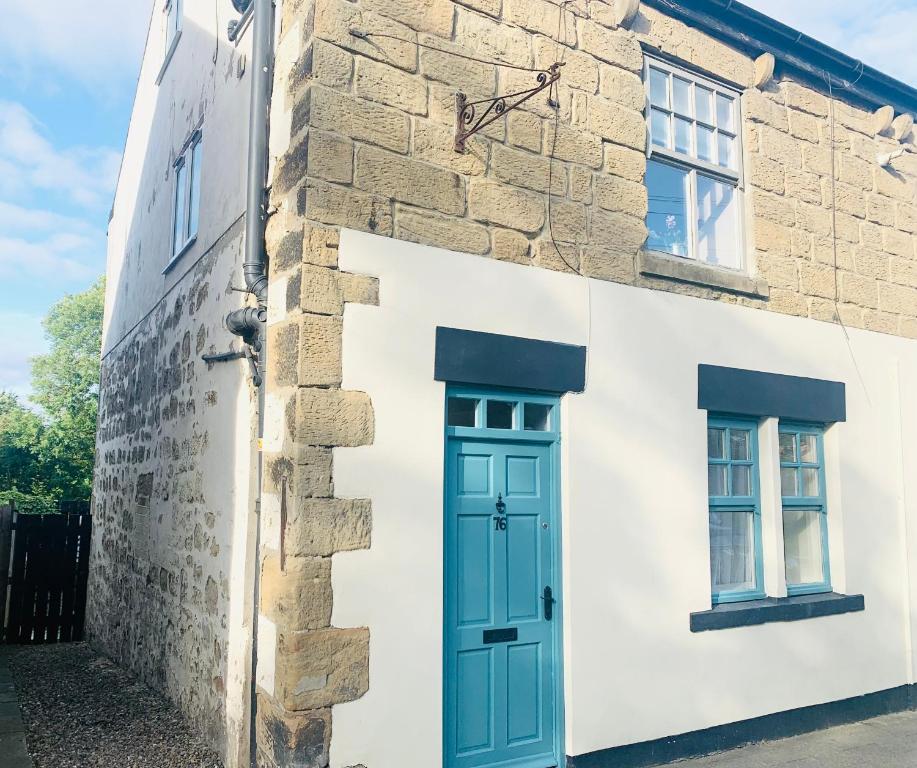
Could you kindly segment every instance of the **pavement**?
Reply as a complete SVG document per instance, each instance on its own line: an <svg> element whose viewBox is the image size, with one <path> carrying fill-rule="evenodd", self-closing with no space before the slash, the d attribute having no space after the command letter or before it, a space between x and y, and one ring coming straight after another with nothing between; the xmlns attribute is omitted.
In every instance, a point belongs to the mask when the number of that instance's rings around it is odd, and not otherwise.
<svg viewBox="0 0 917 768"><path fill-rule="evenodd" d="M917 712L903 712L777 741L762 743L710 756L676 763L677 768L917 768Z"/></svg>
<svg viewBox="0 0 917 768"><path fill-rule="evenodd" d="M0 645L0 767L5 768L34 768L26 746L25 732L17 695L8 664L8 650Z"/></svg>

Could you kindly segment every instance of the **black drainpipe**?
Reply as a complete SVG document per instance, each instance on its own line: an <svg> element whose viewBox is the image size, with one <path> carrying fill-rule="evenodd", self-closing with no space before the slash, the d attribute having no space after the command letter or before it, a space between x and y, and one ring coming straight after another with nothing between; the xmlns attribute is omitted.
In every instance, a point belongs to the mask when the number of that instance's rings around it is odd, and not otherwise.
<svg viewBox="0 0 917 768"><path fill-rule="evenodd" d="M267 195L269 148L269 120L273 67L274 15L274 0L250 0L250 4L234 0L235 7L251 17L253 40L251 93L245 222L245 243L243 271L246 288L257 299L257 307L246 307L232 311L226 318L226 328L250 347L258 363L255 370L254 383L258 389L258 410L257 463L255 513L255 553L252 583L252 620L249 735L251 768L257 766L257 693L258 619L260 608L260 533L262 490L264 417L265 397L263 375L267 354L266 334L263 330L267 315L268 285L265 240L268 199ZM230 39L234 40L241 30L242 24L230 28Z"/></svg>

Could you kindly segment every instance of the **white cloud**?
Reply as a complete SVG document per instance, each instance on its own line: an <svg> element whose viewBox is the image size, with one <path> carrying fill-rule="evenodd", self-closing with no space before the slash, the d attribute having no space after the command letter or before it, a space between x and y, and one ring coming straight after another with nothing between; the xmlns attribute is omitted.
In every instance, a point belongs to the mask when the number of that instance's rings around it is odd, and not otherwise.
<svg viewBox="0 0 917 768"><path fill-rule="evenodd" d="M31 113L19 103L0 100L0 161L4 179L3 193L9 195L15 191L19 196L31 190L37 190L57 193L62 191L74 202L87 207L104 206L109 200L116 181L120 154L114 150L106 147L76 147L58 150L42 134L41 126Z"/></svg>
<svg viewBox="0 0 917 768"><path fill-rule="evenodd" d="M136 76L150 18L152 0L94 0L88 3L69 0L0 0L0 50L4 51L0 68L28 78L37 70L47 67L74 78L89 87L111 90L126 79Z"/></svg>
<svg viewBox="0 0 917 768"><path fill-rule="evenodd" d="M0 358L0 389L11 391L20 396L23 403L30 392L31 366L29 359L47 350L47 343L41 323L41 316L22 312L0 311L0 327L15 329L15 333L8 333L4 346L4 353Z"/></svg>
<svg viewBox="0 0 917 768"><path fill-rule="evenodd" d="M913 85L917 85L917 49L914 45L914 31L917 27L917 7L912 0L872 0L867 10L860 0L742 0L748 5L766 14L883 72Z"/></svg>
<svg viewBox="0 0 917 768"><path fill-rule="evenodd" d="M55 281L86 281L102 271L99 265L91 266L100 245L95 239L72 233L58 233L36 241L0 236L0 277L9 278L28 276Z"/></svg>

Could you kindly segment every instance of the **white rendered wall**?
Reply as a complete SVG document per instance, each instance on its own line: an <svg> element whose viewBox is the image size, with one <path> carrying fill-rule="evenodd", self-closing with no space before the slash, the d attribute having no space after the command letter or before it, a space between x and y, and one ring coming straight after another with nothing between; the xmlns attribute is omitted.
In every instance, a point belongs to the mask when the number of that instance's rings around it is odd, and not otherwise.
<svg viewBox="0 0 917 768"><path fill-rule="evenodd" d="M912 425L917 411L917 342L851 330L851 351L839 326L529 268L348 231L341 236L340 269L381 278L380 307L347 305L344 327L344 388L368 391L377 414L374 445L335 452L337 495L373 499L372 550L334 556L334 625L371 627L370 690L361 700L335 707L332 768L361 764L382 768L430 768L441 763L443 408L444 385L433 380L435 326L439 325L590 345L587 392L563 398L564 629L567 753L575 755L893 687L912 681L909 578L917 573L916 548L904 549L905 520L914 539L917 445L912 429L898 427L902 412ZM698 362L847 382L848 421L828 432L828 460L838 466L829 496L835 588L866 595L866 612L812 620L693 634L689 630L689 613L710 608L705 416L697 407Z"/></svg>

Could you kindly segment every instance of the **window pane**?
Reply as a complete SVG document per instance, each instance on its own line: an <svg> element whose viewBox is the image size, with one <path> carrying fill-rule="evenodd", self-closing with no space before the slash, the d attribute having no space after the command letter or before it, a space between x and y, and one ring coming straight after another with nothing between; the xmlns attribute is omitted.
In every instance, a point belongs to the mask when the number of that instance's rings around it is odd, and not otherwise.
<svg viewBox="0 0 917 768"><path fill-rule="evenodd" d="M754 538L753 514L749 512L710 512L711 578L714 592L755 589Z"/></svg>
<svg viewBox="0 0 917 768"><path fill-rule="evenodd" d="M708 428L708 457L714 459L725 459L725 429Z"/></svg>
<svg viewBox="0 0 917 768"><path fill-rule="evenodd" d="M821 512L810 510L784 509L783 515L786 574L788 586L819 583L825 581L822 540Z"/></svg>
<svg viewBox="0 0 917 768"><path fill-rule="evenodd" d="M692 140L693 136L693 126L692 122L675 116L675 147L676 151L691 155L693 152Z"/></svg>
<svg viewBox="0 0 917 768"><path fill-rule="evenodd" d="M188 231L187 234L189 238L197 235L199 220L199 210L201 182L200 183L201 170L202 144L199 140L194 146L191 157L191 179L190 202Z"/></svg>
<svg viewBox="0 0 917 768"><path fill-rule="evenodd" d="M731 445L730 452L730 458L737 461L746 461L750 459L749 451L750 437L750 432L746 430L739 430L733 429L730 433L730 441Z"/></svg>
<svg viewBox="0 0 917 768"><path fill-rule="evenodd" d="M815 435L809 434L802 434L800 437L800 461L804 463L810 463L814 464L818 463L817 444L817 439Z"/></svg>
<svg viewBox="0 0 917 768"><path fill-rule="evenodd" d="M675 77L673 80L673 91L674 111L687 117L692 117L691 100L691 82Z"/></svg>
<svg viewBox="0 0 917 768"><path fill-rule="evenodd" d="M737 165L736 158L736 139L719 132L717 139L718 143L718 164L728 168L735 169Z"/></svg>
<svg viewBox="0 0 917 768"><path fill-rule="evenodd" d="M735 269L741 267L741 256L738 245L739 235L738 205L736 191L732 186L698 174L697 179L698 252L696 258L709 264Z"/></svg>
<svg viewBox="0 0 917 768"><path fill-rule="evenodd" d="M647 221L648 237L647 245L649 249L686 257L690 256L688 244L689 230L687 208L689 175L687 171L662 163L648 161L646 180L649 202Z"/></svg>
<svg viewBox="0 0 917 768"><path fill-rule="evenodd" d="M752 495L751 486L751 467L748 465L732 465L732 481L731 496L748 497Z"/></svg>
<svg viewBox="0 0 917 768"><path fill-rule="evenodd" d="M780 433L779 438L780 461L789 463L796 462L797 458L796 447L796 435L791 433Z"/></svg>
<svg viewBox="0 0 917 768"><path fill-rule="evenodd" d="M716 97L717 107L717 127L731 132L735 132L734 119L733 120L734 110L734 99L728 97L718 93Z"/></svg>
<svg viewBox="0 0 917 768"><path fill-rule="evenodd" d="M511 402L489 400L487 404L487 427L493 429L513 429L513 416L515 408L515 403Z"/></svg>
<svg viewBox="0 0 917 768"><path fill-rule="evenodd" d="M524 404L524 429L532 431L548 431L550 428L550 415L552 409L550 405L531 403Z"/></svg>
<svg viewBox="0 0 917 768"><path fill-rule="evenodd" d="M476 427L476 413L479 400L475 399L453 397L448 399L447 410L447 422L448 426L459 427Z"/></svg>
<svg viewBox="0 0 917 768"><path fill-rule="evenodd" d="M653 144L663 147L670 148L671 144L670 127L670 116L666 113L653 109L651 113L651 132Z"/></svg>
<svg viewBox="0 0 917 768"><path fill-rule="evenodd" d="M715 135L715 131L701 126L697 126L697 157L708 162L715 162L715 148L714 143Z"/></svg>
<svg viewBox="0 0 917 768"><path fill-rule="evenodd" d="M809 497L818 497L820 494L819 472L817 468L802 468L801 472L802 480L802 496Z"/></svg>
<svg viewBox="0 0 917 768"><path fill-rule="evenodd" d="M175 169L175 193L174 216L174 232L173 255L177 254L185 244L186 208L187 191L186 184L186 164L182 163L179 167Z"/></svg>
<svg viewBox="0 0 917 768"><path fill-rule="evenodd" d="M713 92L699 85L695 85L695 97L696 111L695 115L698 120L713 125Z"/></svg>
<svg viewBox="0 0 917 768"><path fill-rule="evenodd" d="M709 496L727 496L727 477L726 473L727 465L708 465L708 490Z"/></svg>
<svg viewBox="0 0 917 768"><path fill-rule="evenodd" d="M798 496L797 476L797 472L795 468L781 468L781 481L782 495L785 497L794 497Z"/></svg>
<svg viewBox="0 0 917 768"><path fill-rule="evenodd" d="M650 67L650 100L652 105L658 106L666 109L670 108L668 89L669 76L664 72Z"/></svg>

